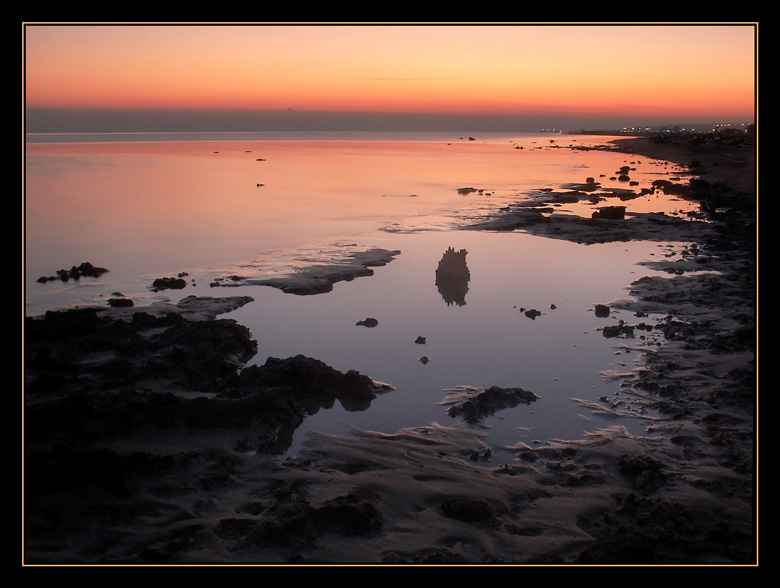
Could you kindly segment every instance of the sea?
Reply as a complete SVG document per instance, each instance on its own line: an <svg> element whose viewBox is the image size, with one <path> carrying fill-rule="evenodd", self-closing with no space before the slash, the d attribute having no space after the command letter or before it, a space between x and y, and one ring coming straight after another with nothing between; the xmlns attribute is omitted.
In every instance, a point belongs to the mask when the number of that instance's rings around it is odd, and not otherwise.
<svg viewBox="0 0 780 588"><path fill-rule="evenodd" d="M133 299L136 307L157 301L175 302L186 296L250 296L254 301L225 315L250 328L259 350L251 364L302 354L320 360L341 371L355 370L392 387L363 410L346 409L338 403L307 416L285 458L295 456L311 431L340 436L363 429L387 433L433 425L474 427L493 455L487 463L509 461L517 447L582 438L608 427L625 427L630 434L650 435L655 415L632 402L625 385L656 338L618 339L603 337L603 326L634 318L615 310L607 319L596 316L595 306L628 297L631 282L656 272L641 263L679 254L685 244L633 241L587 245L515 231L469 230L469 226L492 217L547 190L559 191L593 178L605 190L627 190L617 171L629 165L633 191L650 187L653 180L674 178L679 172L672 164L600 148L616 137L557 133L300 132L296 133L208 133L28 134L25 141L23 208L24 313L31 316L52 309L105 304L118 295ZM214 287L234 275L253 279L283 276L312 265L340 263L352 253L376 247L399 252L394 259L367 276L337 283L331 292L299 296L268 286ZM500 410L477 425L466 425L448 414L449 407L492 386L529 390L539 397L534 402ZM435 271L447 249L465 250L469 279L456 298L437 287ZM631 211L684 214L694 206L663 194L649 194L622 202ZM100 277L41 282L37 279L85 262L110 270ZM154 291L155 278L185 276L186 288ZM559 205L554 212L590 216L596 204ZM373 328L357 324L370 316L378 322Z"/></svg>

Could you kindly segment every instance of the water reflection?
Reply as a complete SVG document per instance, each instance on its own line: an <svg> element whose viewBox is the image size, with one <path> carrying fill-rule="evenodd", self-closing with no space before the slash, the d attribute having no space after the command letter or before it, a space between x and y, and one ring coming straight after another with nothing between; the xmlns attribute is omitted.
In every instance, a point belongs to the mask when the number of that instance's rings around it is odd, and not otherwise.
<svg viewBox="0 0 780 588"><path fill-rule="evenodd" d="M468 290L468 284L470 280L470 273L466 263L467 250L463 249L456 251L450 246L444 253L440 261L436 270L436 285L440 293L448 306L455 304L462 306L466 305L465 297Z"/></svg>

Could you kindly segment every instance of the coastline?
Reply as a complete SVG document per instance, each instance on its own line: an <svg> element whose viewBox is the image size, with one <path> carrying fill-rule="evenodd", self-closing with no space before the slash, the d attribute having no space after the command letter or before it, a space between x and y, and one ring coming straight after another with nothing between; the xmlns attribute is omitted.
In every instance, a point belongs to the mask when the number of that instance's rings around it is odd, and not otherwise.
<svg viewBox="0 0 780 588"><path fill-rule="evenodd" d="M233 322L216 319L224 306L243 303L234 299L188 299L186 304L143 313L128 323L101 317L129 317L143 309L106 309L77 318L57 335L78 353L68 361L50 340L33 338L33 327L27 327L25 439L25 563L160 564L319 564L721 564L751 565L757 562L757 483L755 479L757 310L755 167L743 156L737 170L731 148L718 145L708 151L632 138L615 142L625 151L690 165L695 154L697 179L686 196L702 200L712 224L651 223L659 239L679 239L692 230L687 256L657 263L672 277L638 280L630 292L637 300L610 303L642 314L662 312L665 340L626 384L626 398L662 410L653 438L630 436L619 425L578 441L563 441L543 447L517 447L517 462L489 468L468 458L487 450L473 429L463 426L403 430L392 436L360 431L348 437L315 436L302 457L280 463L271 456L304 415L336 400L364 405L386 390L360 373L341 374L307 357L281 360L237 377L235 371L252 349L251 335ZM83 329L85 345L105 326L107 340L118 345L80 350L73 344L74 329ZM86 357L97 394L81 388L72 368L87 370ZM592 222L576 228L560 224L559 239L594 232ZM188 303L214 308L197 320L187 320ZM597 228L614 227L612 238L626 239L622 221L602 221ZM205 340L218 343L196 349L198 362L188 361L189 347ZM308 383L332 381L328 396ZM549 230L548 225L536 224L504 229ZM170 337L154 346L145 345L163 331ZM261 413L275 418L237 418ZM193 324L206 333L192 337Z"/></svg>

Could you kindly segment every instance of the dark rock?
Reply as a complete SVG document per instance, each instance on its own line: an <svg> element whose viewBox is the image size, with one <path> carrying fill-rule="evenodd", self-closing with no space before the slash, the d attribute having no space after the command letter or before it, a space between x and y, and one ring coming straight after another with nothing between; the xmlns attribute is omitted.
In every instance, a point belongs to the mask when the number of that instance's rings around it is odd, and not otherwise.
<svg viewBox="0 0 780 588"><path fill-rule="evenodd" d="M377 319L376 318L368 317L367 319L361 320L356 323L356 325L361 326L363 326L371 328L375 327L379 324Z"/></svg>
<svg viewBox="0 0 780 588"><path fill-rule="evenodd" d="M416 344L426 345L426 338L421 336L418 336L415 341Z"/></svg>
<svg viewBox="0 0 780 588"><path fill-rule="evenodd" d="M524 312L525 316L533 320L542 314L540 310L534 309L529 309Z"/></svg>
<svg viewBox="0 0 780 588"><path fill-rule="evenodd" d="M515 407L521 404L529 404L539 398L534 393L518 388L503 388L492 386L478 395L450 408L447 413L452 417L461 417L470 424L474 424L502 409Z"/></svg>
<svg viewBox="0 0 780 588"><path fill-rule="evenodd" d="M124 298L112 298L108 300L108 305L112 307L131 307L135 305L131 299Z"/></svg>
<svg viewBox="0 0 780 588"><path fill-rule="evenodd" d="M313 512L314 523L319 532L327 532L350 537L369 537L377 535L381 530L383 522L383 518L377 507L365 498L355 494L350 494L329 500Z"/></svg>
<svg viewBox="0 0 780 588"><path fill-rule="evenodd" d="M442 256L435 273L436 278L435 283L439 291L447 305L457 304L459 306L466 305L465 296L468 291L468 283L470 280L470 273L466 261L467 250L463 249L456 251L450 246Z"/></svg>
<svg viewBox="0 0 780 588"><path fill-rule="evenodd" d="M234 540L244 536L255 530L259 524L255 521L247 518L227 518L219 521L218 526L214 529L214 533L218 538L228 540Z"/></svg>
<svg viewBox="0 0 780 588"><path fill-rule="evenodd" d="M637 455L627 454L620 457L620 472L632 479L646 472L659 472L661 468L661 462L651 457L643 455Z"/></svg>
<svg viewBox="0 0 780 588"><path fill-rule="evenodd" d="M155 290L174 289L183 289L186 285L186 280L180 278L165 277L161 278L154 279L152 286Z"/></svg>
<svg viewBox="0 0 780 588"><path fill-rule="evenodd" d="M596 219L617 220L623 220L625 217L626 206L606 206L601 208L600 208L592 213L592 218Z"/></svg>
<svg viewBox="0 0 780 588"><path fill-rule="evenodd" d="M595 307L595 316L600 318L604 318L609 317L610 313L610 309L608 305L598 304Z"/></svg>
<svg viewBox="0 0 780 588"><path fill-rule="evenodd" d="M456 496L454 497L448 497L443 500L441 506L442 514L447 517L470 523L489 523L493 522L496 515L490 504L485 500L474 498Z"/></svg>
<svg viewBox="0 0 780 588"><path fill-rule="evenodd" d="M353 370L342 373L319 360L300 355L284 359L269 357L262 366L250 366L241 370L239 375L227 382L221 397L238 397L250 395L269 388L274 391L267 396L282 406L295 409L296 414L314 414L322 408L331 407L337 399L347 411L366 410L377 394L390 390L389 386L376 383L368 377Z"/></svg>
<svg viewBox="0 0 780 588"><path fill-rule="evenodd" d="M628 325L621 322L620 324L608 326L603 328L602 331L603 336L609 338L614 337L618 337L623 336L627 338L633 338L634 334L634 326Z"/></svg>
<svg viewBox="0 0 780 588"><path fill-rule="evenodd" d="M57 271L55 276L43 276L38 278L36 282L43 283L59 279L65 283L71 279L78 280L82 277L87 277L98 278L108 271L107 269L95 266L89 262L83 262L78 266L74 266L69 270L62 269Z"/></svg>

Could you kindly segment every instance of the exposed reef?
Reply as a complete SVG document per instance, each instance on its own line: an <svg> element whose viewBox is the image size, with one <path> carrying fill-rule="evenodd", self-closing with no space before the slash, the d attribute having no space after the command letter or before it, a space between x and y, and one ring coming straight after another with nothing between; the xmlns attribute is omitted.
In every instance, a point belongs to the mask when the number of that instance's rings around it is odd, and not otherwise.
<svg viewBox="0 0 780 588"><path fill-rule="evenodd" d="M270 286L291 294L302 295L312 295L326 293L332 290L335 283L354 280L355 278L374 275L373 267L384 266L401 253L397 250L393 251L377 248L351 253L342 262L308 266L291 274L268 278L256 278L237 276L231 276L211 282L212 287L226 287L248 285Z"/></svg>

